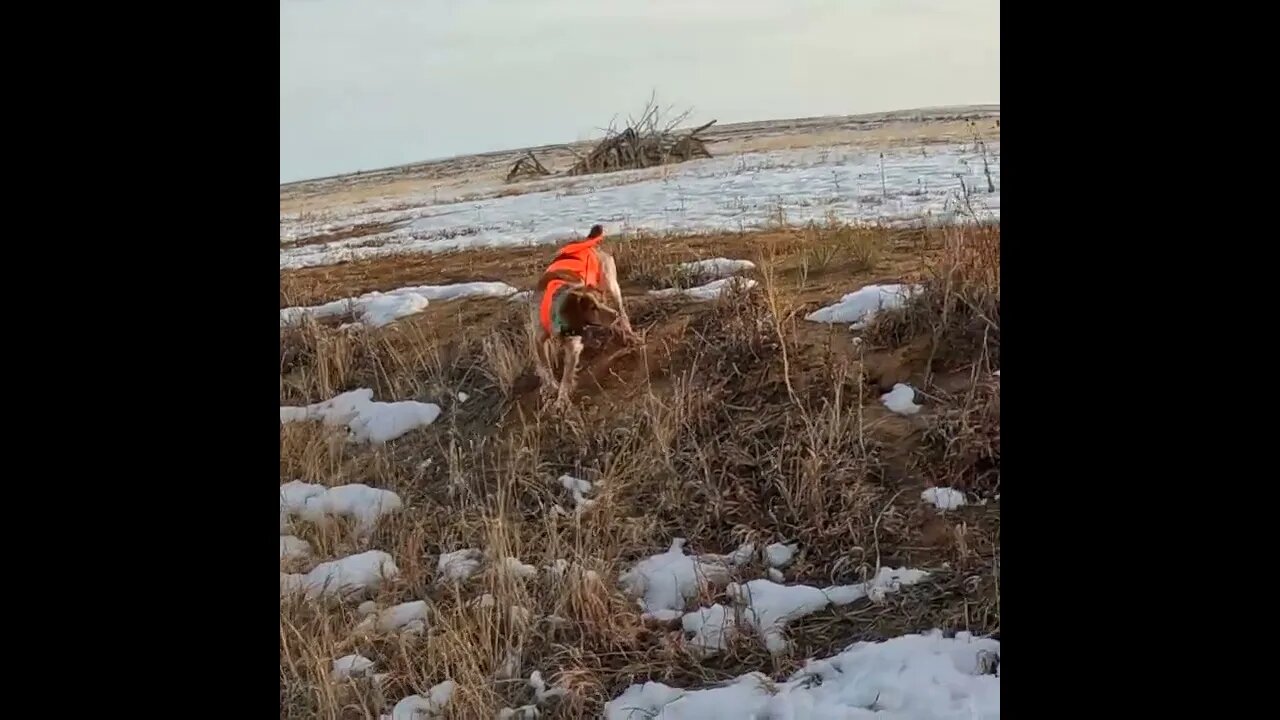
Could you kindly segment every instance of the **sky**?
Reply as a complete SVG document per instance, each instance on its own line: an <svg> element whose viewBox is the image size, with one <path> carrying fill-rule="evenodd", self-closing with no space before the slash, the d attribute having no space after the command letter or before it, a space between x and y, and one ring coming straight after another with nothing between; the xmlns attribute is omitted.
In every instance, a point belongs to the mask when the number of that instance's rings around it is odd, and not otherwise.
<svg viewBox="0 0 1280 720"><path fill-rule="evenodd" d="M280 82L281 182L373 169L456 155L590 139L615 116L639 113L652 91L661 105L692 110L691 124L716 119L723 123L999 102L999 0L281 0Z"/></svg>

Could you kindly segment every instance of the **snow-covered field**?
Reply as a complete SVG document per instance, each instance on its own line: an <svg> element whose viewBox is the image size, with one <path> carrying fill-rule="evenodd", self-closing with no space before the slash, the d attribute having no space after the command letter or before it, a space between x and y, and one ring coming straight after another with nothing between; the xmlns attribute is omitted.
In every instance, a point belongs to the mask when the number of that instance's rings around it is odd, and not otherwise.
<svg viewBox="0 0 1280 720"><path fill-rule="evenodd" d="M399 223L391 232L281 249L280 269L294 269L397 254L559 242L575 236L595 222L606 223L612 232L682 232L739 231L783 220L794 224L834 217L847 222L950 222L974 215L983 220L1000 218L1000 146L998 142L983 145L933 145L879 152L851 147L747 154L587 178L565 178L541 182L542 191L472 201L432 204L424 197L421 206L409 209L362 211L327 219L323 225L282 217L281 242L373 223Z"/></svg>

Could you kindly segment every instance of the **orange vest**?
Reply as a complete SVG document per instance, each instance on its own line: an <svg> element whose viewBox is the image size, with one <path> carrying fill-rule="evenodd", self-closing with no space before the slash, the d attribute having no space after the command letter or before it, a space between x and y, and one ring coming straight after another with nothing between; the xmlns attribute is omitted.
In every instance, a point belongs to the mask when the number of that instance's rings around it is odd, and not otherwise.
<svg viewBox="0 0 1280 720"><path fill-rule="evenodd" d="M603 240L603 235L563 246L545 272L566 271L580 277L586 287L595 288L599 286L601 277L599 258L594 248ZM540 320L545 332L555 335L553 319L556 293L567 283L557 278L549 281L543 291L540 307Z"/></svg>

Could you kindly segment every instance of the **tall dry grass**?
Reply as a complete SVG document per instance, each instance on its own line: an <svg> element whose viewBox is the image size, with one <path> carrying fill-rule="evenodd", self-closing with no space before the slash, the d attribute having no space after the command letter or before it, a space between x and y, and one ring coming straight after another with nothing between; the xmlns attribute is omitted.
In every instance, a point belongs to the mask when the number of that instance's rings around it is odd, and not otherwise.
<svg viewBox="0 0 1280 720"><path fill-rule="evenodd" d="M428 327L402 322L392 331L342 331L313 323L282 330L282 405L319 401L355 387L372 387L378 399L421 399L441 403L446 412L434 425L378 448L348 445L340 434L313 424L281 428L281 482L298 479L330 485L360 482L398 492L407 506L363 539L344 523L296 524L296 532L327 559L374 547L390 552L401 571L371 598L381 606L425 598L430 603L428 630L422 637L360 632L354 604L281 603L281 717L364 718L387 712L398 699L450 678L459 684L445 716L486 718L535 700L525 679L535 669L568 692L541 705L543 717L588 717L630 683L651 680L693 687L761 669L780 676L796 668L806 655L835 652L850 641L936 626L998 631L998 515L966 516L925 542L920 535L936 519L904 490L906 466L887 455L882 415L857 358L823 345L798 316L798 290L780 268L795 256L761 258L760 285L696 307L637 302L634 315L658 330L687 315L664 365L630 367L630 390L581 402L564 414L541 413L531 404L525 311L504 305L455 336L440 337ZM736 639L729 651L709 662L686 652L680 632L641 621L638 607L616 584L621 571L645 555L664 551L673 537L686 537L692 552L726 552L742 542L797 541L802 549L787 578L819 585L863 579L881 565L915 565L935 570L937 580L881 607L818 616L793 628L796 654L772 659L749 635ZM998 323L998 267L991 298L991 270L978 262L991 238L977 231L953 241L922 304L873 326L876 341L891 346L927 332L947 357L971 346L984 320ZM484 551L485 569L458 585L438 582L435 564L441 553L471 547ZM677 259L635 245L617 253L627 273L665 283L662 268ZM373 659L384 681L334 682L330 662L351 652ZM565 472L595 483L594 504L579 515L556 479ZM936 453L930 438L911 459L945 473L957 459ZM536 578L517 578L501 563L509 556L540 568ZM954 437L958 420L946 413L928 431ZM764 569L756 561L738 571L742 580L761 576ZM719 587L706 587L702 603L723 601ZM452 400L459 389L472 396L465 404ZM544 568L567 562L560 576Z"/></svg>

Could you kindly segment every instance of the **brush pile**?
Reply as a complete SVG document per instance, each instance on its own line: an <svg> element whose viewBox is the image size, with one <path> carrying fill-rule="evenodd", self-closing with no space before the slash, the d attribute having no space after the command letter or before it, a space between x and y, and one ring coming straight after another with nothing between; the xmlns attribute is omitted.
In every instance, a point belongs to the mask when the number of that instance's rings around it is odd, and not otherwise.
<svg viewBox="0 0 1280 720"><path fill-rule="evenodd" d="M568 172L569 176L643 168L712 157L704 140L697 135L714 124L715 120L684 133L676 133L671 124L663 126L657 123L654 109L638 125L630 125L620 132L609 131L605 138L588 154L577 161Z"/></svg>
<svg viewBox="0 0 1280 720"><path fill-rule="evenodd" d="M506 177L506 182L510 183L525 180L530 180L551 175L552 173L529 151L513 164Z"/></svg>
<svg viewBox="0 0 1280 720"><path fill-rule="evenodd" d="M613 122L604 130L605 136L588 154L582 155L568 148L578 159L565 174L572 176L645 168L712 157L706 145L712 141L703 138L699 135L715 124L713 120L690 130L676 130L688 117L689 111L670 117L669 110L659 107L651 97L638 119L629 118L624 129L617 130ZM553 175L530 151L522 156L512 165L506 177L508 183L540 178Z"/></svg>

